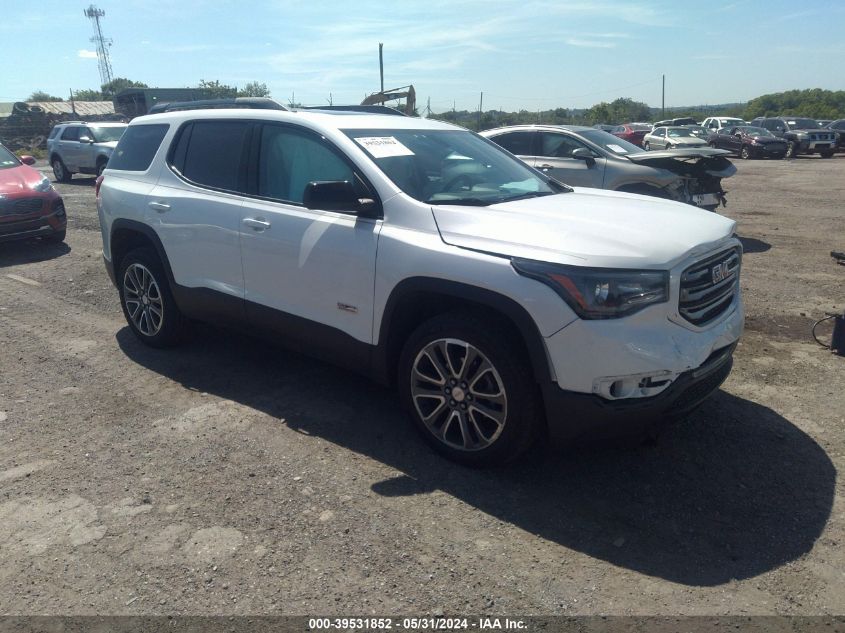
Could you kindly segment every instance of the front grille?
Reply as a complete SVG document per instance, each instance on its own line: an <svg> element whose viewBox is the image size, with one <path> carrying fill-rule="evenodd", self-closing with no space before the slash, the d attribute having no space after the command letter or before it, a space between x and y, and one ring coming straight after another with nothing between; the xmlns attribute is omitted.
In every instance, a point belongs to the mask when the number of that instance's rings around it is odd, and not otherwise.
<svg viewBox="0 0 845 633"><path fill-rule="evenodd" d="M679 305L679 312L684 319L697 326L704 326L721 316L731 305L738 287L741 262L741 251L737 248L727 250L696 263L686 269L681 275Z"/></svg>
<svg viewBox="0 0 845 633"><path fill-rule="evenodd" d="M43 200L40 198L22 198L20 199L9 199L0 201L0 215L20 215L40 211L43 206Z"/></svg>

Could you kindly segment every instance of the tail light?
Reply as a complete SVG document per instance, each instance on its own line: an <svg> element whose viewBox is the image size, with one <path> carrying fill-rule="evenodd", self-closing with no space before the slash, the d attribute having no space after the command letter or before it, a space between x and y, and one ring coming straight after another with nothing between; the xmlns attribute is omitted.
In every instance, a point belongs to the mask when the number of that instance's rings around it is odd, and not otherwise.
<svg viewBox="0 0 845 633"><path fill-rule="evenodd" d="M95 185L95 196L98 200L99 199L100 193L100 189L105 175L101 175L96 178Z"/></svg>

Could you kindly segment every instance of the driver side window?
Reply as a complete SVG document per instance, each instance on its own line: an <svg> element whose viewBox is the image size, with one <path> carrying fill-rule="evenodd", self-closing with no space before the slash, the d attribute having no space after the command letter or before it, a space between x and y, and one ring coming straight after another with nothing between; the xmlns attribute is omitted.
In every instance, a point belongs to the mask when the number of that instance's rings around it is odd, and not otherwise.
<svg viewBox="0 0 845 633"><path fill-rule="evenodd" d="M547 132L540 133L540 155L545 157L558 158L571 158L574 151L581 148L589 149L586 145L567 135Z"/></svg>
<svg viewBox="0 0 845 633"><path fill-rule="evenodd" d="M318 138L281 126L267 125L262 129L260 149L258 181L258 194L263 197L302 204L306 186L313 181L347 181L357 185L351 166L347 163Z"/></svg>

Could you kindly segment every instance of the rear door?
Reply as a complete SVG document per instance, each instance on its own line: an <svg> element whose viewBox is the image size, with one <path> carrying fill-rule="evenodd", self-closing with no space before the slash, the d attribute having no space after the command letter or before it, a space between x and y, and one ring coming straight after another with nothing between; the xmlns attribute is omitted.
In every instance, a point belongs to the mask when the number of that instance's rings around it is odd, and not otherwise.
<svg viewBox="0 0 845 633"><path fill-rule="evenodd" d="M599 188L603 187L605 173L606 159L598 154L578 139L563 132L539 131L535 140L537 148L537 155L534 159L533 166L559 181L572 186ZM591 154L589 159L574 157L572 153L579 149L585 149Z"/></svg>
<svg viewBox="0 0 845 633"><path fill-rule="evenodd" d="M79 171L80 144L79 141L81 127L77 125L71 125L64 130L59 140L59 144L58 151L65 165L70 171L75 172Z"/></svg>
<svg viewBox="0 0 845 633"><path fill-rule="evenodd" d="M244 195L246 162L245 158L253 125L250 121L231 119L196 120L183 125L176 135L168 161L169 169L163 169L157 184L149 194L146 213L148 224L154 227L164 245L177 284L194 289L210 289L239 300L243 298L243 273L240 248L240 224Z"/></svg>

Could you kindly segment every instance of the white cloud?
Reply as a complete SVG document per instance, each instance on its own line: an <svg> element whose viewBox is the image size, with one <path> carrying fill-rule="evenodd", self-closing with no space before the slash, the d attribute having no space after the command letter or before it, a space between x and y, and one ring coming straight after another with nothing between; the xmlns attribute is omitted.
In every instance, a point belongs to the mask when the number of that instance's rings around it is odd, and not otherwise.
<svg viewBox="0 0 845 633"><path fill-rule="evenodd" d="M84 49L78 50L77 57L85 59L98 59L97 51L91 51Z"/></svg>
<svg viewBox="0 0 845 633"><path fill-rule="evenodd" d="M613 48L617 46L615 42L604 40L600 40L594 39L592 40L576 38L566 38L566 43L571 46L595 48Z"/></svg>

